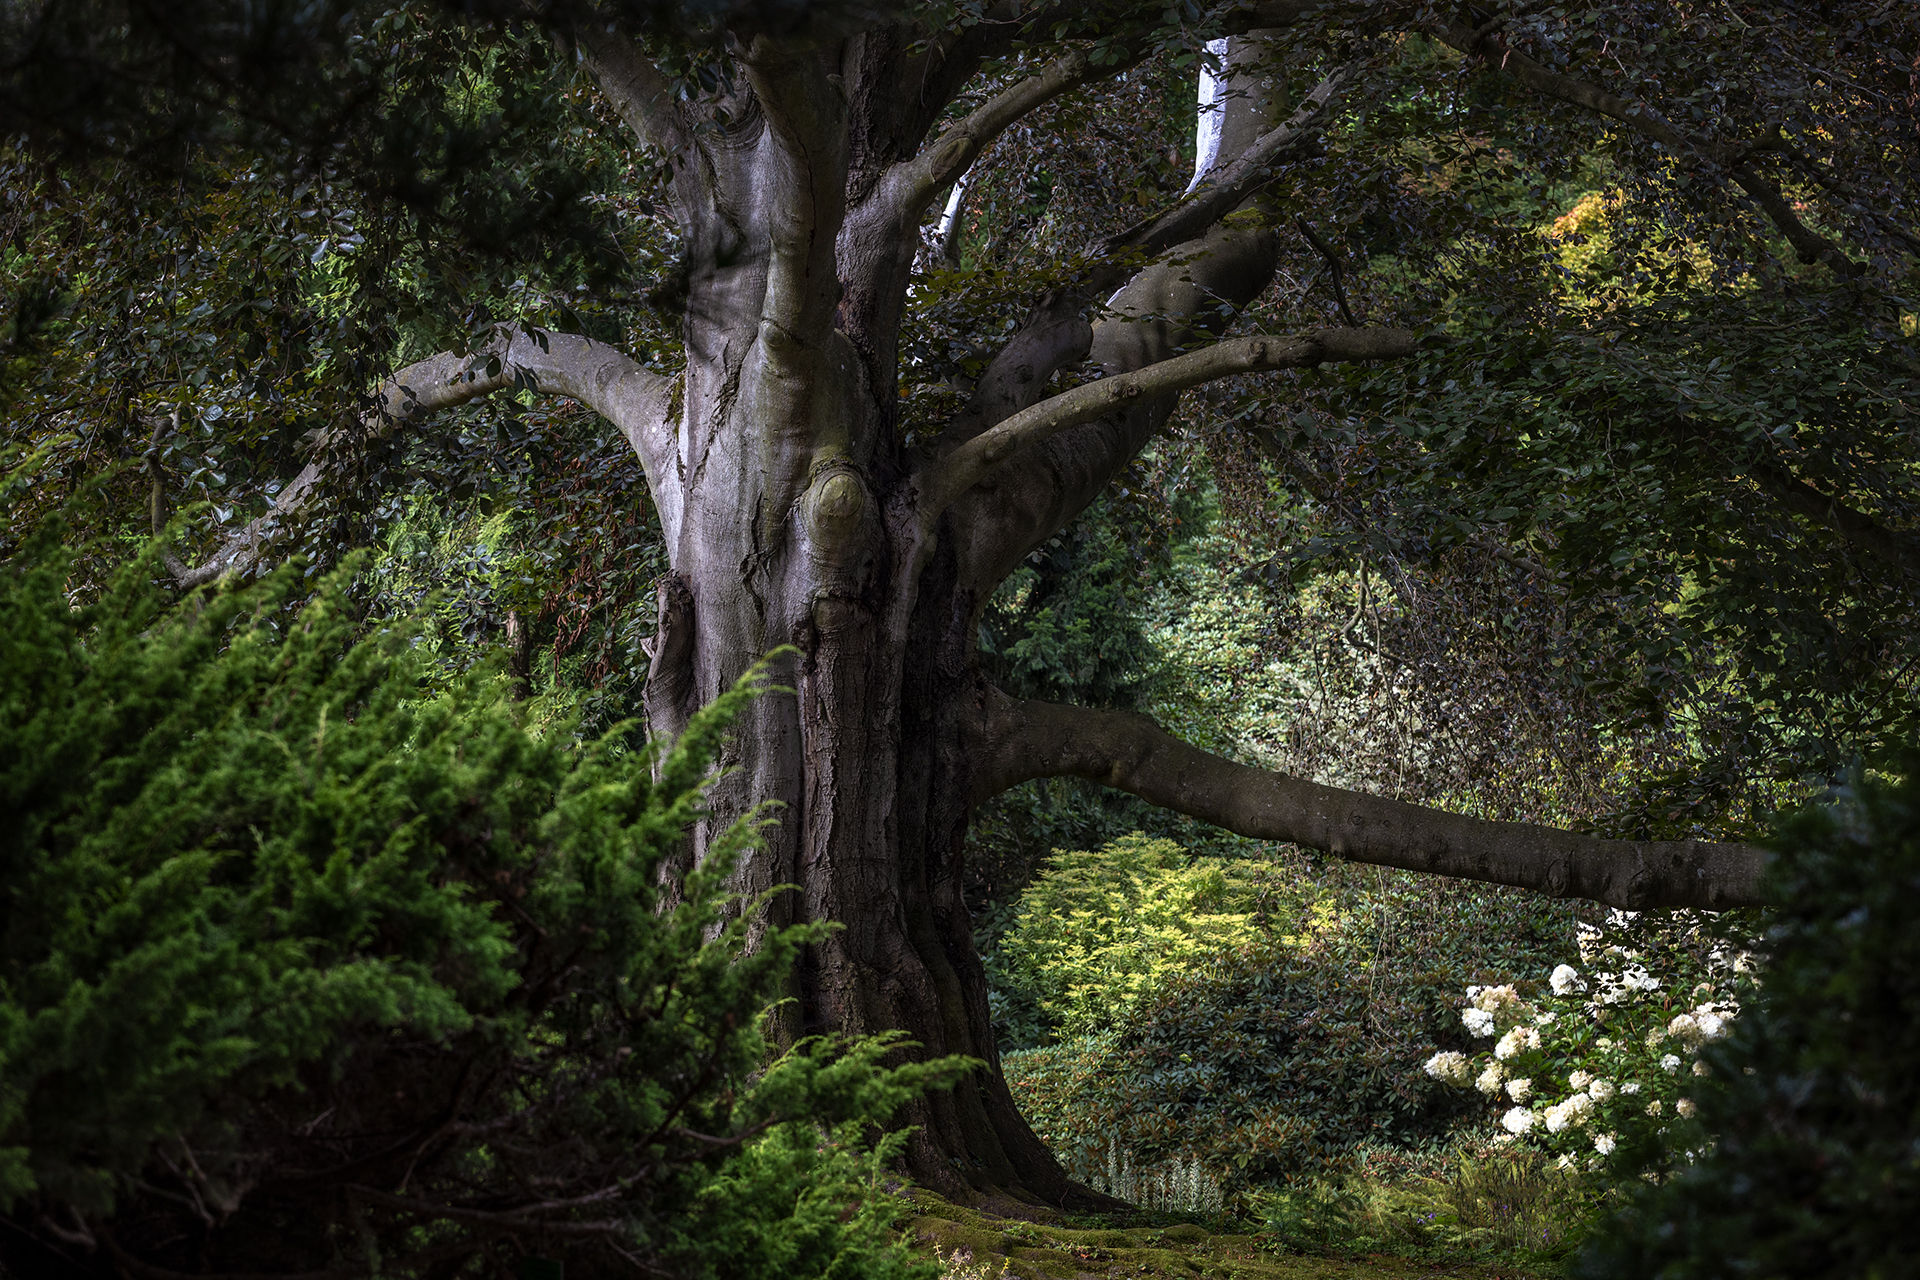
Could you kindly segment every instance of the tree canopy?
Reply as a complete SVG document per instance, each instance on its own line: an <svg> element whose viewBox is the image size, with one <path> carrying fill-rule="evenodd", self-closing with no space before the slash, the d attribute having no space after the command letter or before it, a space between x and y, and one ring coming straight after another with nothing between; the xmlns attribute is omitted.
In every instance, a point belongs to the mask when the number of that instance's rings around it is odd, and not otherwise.
<svg viewBox="0 0 1920 1280"><path fill-rule="evenodd" d="M749 896L792 881L796 917L848 921L802 965L794 1027L909 1028L933 1050L993 1054L962 888L970 814L1023 779L1079 776L1236 831L1374 862L1635 906L1754 902L1762 815L1852 757L1874 758L1915 729L1916 112L1920 26L1909 4L1349 4L1275 0L1220 5L610 6L319 6L276 25L206 3L176 39L133 6L55 3L8 18L6 187L9 447L45 458L29 507L95 493L103 528L156 527L188 509L169 575L184 589L383 536L418 537L462 501L496 524L470 634L557 653L599 628L591 671L668 736L774 647L796 695L750 708L689 860L735 817L773 801L785 816L735 882ZM989 625L1020 617L1085 519L1111 520L1157 564L1199 498L1218 511L1233 575L1283 619L1303 594L1345 584L1358 601L1342 636L1401 712L1397 782L1341 774L1338 742L1296 740L1267 759L1227 760L1127 709L1124 680L1016 683ZM929 1102L914 1160L941 1177L1067 1194L995 1078ZM49 95L46 86L127 72L134 96ZM1565 783L1528 796L1492 783L1518 765ZM1282 667L1292 641L1278 624L1260 643Z"/></svg>

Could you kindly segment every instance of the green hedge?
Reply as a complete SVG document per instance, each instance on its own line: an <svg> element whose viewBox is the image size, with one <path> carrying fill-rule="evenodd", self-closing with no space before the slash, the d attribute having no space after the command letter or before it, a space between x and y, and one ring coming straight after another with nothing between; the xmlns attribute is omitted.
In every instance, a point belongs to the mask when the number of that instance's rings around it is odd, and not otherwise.
<svg viewBox="0 0 1920 1280"><path fill-rule="evenodd" d="M172 1271L381 1275L508 1274L526 1256L564 1260L575 1278L663 1267L683 1276L901 1276L920 1273L891 1231L896 1201L874 1191L883 1152L867 1139L916 1090L954 1078L963 1063L880 1068L890 1041L808 1041L771 1060L763 1015L816 926L774 930L748 954L744 922L758 905L730 900L723 885L755 827L736 825L663 911L662 866L702 807L702 783L751 680L706 709L669 753L530 728L496 677L477 672L438 692L403 630L361 635L343 572L302 605L294 572L171 606L152 586L153 554L126 567L98 603L75 609L62 592L69 558L42 532L0 568L0 1265L18 1274Z"/></svg>

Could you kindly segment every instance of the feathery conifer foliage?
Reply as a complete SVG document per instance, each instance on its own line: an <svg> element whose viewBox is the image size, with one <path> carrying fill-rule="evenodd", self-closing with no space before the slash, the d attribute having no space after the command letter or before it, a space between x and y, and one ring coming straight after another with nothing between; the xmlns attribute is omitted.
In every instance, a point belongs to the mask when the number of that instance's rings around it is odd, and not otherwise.
<svg viewBox="0 0 1920 1280"><path fill-rule="evenodd" d="M830 925L775 928L749 953L745 934L758 912L731 910L723 880L757 828L740 821L684 879L662 871L703 809L703 787L733 717L763 681L757 672L696 718L672 749L629 750L619 734L581 744L563 722L537 729L486 670L431 689L429 668L398 628L363 637L343 568L302 605L295 572L171 605L153 585L153 552L123 567L99 601L76 608L63 591L71 555L43 528L0 571L0 965L0 1269L12 1273L505 1275L524 1257L564 1258L569 1275L906 1276L920 1271L890 1230L897 1204L874 1185L898 1139L868 1140L905 1099L964 1071L964 1060L884 1068L900 1037L803 1041L769 1064L764 1015L801 949Z"/></svg>

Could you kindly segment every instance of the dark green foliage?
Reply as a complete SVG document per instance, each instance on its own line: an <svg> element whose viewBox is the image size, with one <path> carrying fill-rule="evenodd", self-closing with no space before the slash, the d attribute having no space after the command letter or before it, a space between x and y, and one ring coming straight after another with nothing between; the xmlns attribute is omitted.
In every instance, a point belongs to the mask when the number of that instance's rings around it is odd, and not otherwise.
<svg viewBox="0 0 1920 1280"><path fill-rule="evenodd" d="M804 1042L769 1064L763 1014L817 925L774 930L749 954L745 931L758 905L728 899L724 878L755 832L737 825L665 908L662 867L701 808L703 782L751 678L701 714L670 752L627 750L618 735L582 744L563 726L532 730L485 669L426 695L427 661L398 629L362 638L342 570L296 609L297 572L170 607L149 584L150 557L123 568L97 605L74 610L62 592L70 557L41 532L0 570L0 1098L0 1267L88 1274L121 1258L189 1272L506 1275L521 1255L566 1259L568 1275L634 1274L643 1262L689 1276L897 1276L916 1270L889 1230L896 1203L873 1189L885 1151L867 1140L904 1100L964 1069L958 1061L881 1068L898 1038Z"/></svg>
<svg viewBox="0 0 1920 1280"><path fill-rule="evenodd" d="M1699 1119L1719 1140L1697 1163L1639 1196L1610 1239L1585 1262L1586 1275L1638 1280L1726 1277L1871 1277L1886 1280L1913 1275L1920 1250L1920 934L1913 926L1913 905L1920 888L1920 758L1909 756L1898 781L1858 778L1840 792L1833 806L1804 811L1782 826L1770 878L1776 909L1764 943L1765 968L1757 1000L1734 1022L1732 1035L1706 1052L1717 1087L1699 1091Z"/></svg>
<svg viewBox="0 0 1920 1280"><path fill-rule="evenodd" d="M1466 1105L1460 1094L1439 1087L1419 1069L1435 1042L1464 1041L1454 1006L1461 986L1490 974L1550 965L1571 948L1571 920L1563 910L1520 895L1399 877L1365 897L1348 884L1298 937L1245 948L1165 978L1108 1032L1010 1058L1006 1070L1023 1110L1068 1162L1092 1168L1106 1163L1109 1142L1143 1165L1191 1154L1215 1172L1254 1182L1282 1180L1344 1164L1369 1145L1413 1147L1440 1140Z"/></svg>

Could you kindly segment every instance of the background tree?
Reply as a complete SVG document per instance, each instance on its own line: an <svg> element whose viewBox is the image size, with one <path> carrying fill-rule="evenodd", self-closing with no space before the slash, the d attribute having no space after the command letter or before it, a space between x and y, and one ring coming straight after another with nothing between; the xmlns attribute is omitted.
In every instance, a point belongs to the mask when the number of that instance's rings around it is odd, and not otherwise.
<svg viewBox="0 0 1920 1280"><path fill-rule="evenodd" d="M1497 660L1563 656L1601 638L1609 682L1567 707L1667 733L1662 760L1706 783L1782 769L1791 780L1881 741L1910 719L1911 408L1913 22L1900 5L1427 7L1274 2L1218 8L941 6L904 13L719 14L705 43L661 38L647 13L579 6L500 13L490 22L407 11L349 15L350 34L433 56L370 93L389 118L426 100L423 140L490 138L511 155L518 121L561 120L582 164L611 256L539 258L513 276L498 245L452 235L405 200L407 235L379 254L326 237L309 260L349 293L469 298L460 326L419 317L302 368L319 419L254 436L232 519L174 571L189 586L274 559L289 534L379 515L419 448L524 472L547 442L520 430L538 397L576 401L624 437L644 475L666 553L643 693L649 726L670 735L770 648L791 643L794 698L753 705L688 861L737 815L774 801L784 819L736 880L745 894L794 881L793 913L852 924L811 951L796 983L798 1027L907 1028L933 1050L992 1054L987 1004L961 887L968 814L1000 791L1034 777L1083 776L1233 830L1367 861L1639 906L1753 902L1760 853L1698 837L1738 832L1743 808L1707 784L1693 808L1645 805L1611 839L1421 807L1210 756L1133 714L1009 696L979 663L977 624L997 588L1117 482L1168 464L1156 447L1185 391L1247 376L1258 393L1199 419L1217 458L1240 448L1240 511L1266 513L1273 485L1292 500L1255 561L1277 588L1330 555L1366 559L1402 603L1451 572L1501 601L1535 590L1552 603L1532 645L1492 641ZM927 1103L912 1161L935 1185L1016 1185L1057 1200L1071 1191L994 1074ZM20 422L40 442L81 440L76 423L117 423L118 443L203 427L207 378L149 378L105 419L47 396ZM1169 102L1206 58L1217 72L1218 146L1190 191ZM439 425L489 395L518 403L497 453ZM1555 243L1529 219L1589 190L1596 202ZM1162 131L1116 157L1119 105ZM920 245L951 202L958 222L941 268ZM327 311L302 275L296 329ZM304 464L290 479L267 464L297 439ZM1732 702L1730 721L1685 723L1684 712ZM346 141L314 170L344 184Z"/></svg>

